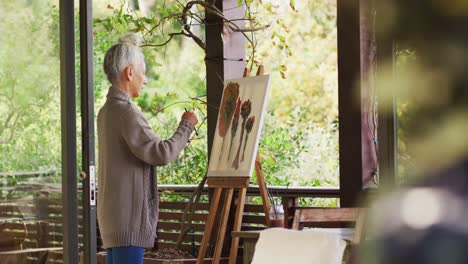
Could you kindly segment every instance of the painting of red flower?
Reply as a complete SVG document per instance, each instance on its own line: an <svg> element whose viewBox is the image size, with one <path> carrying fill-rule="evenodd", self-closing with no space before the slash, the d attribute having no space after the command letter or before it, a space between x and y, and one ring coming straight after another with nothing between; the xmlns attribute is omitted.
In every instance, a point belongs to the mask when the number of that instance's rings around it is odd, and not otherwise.
<svg viewBox="0 0 468 264"><path fill-rule="evenodd" d="M240 79L225 81L225 86L220 106L216 131L212 146L208 169L208 177L250 177L253 172L255 158L262 131L264 117L266 110L267 97L270 84L270 75L264 75L262 76L248 77Z"/></svg>

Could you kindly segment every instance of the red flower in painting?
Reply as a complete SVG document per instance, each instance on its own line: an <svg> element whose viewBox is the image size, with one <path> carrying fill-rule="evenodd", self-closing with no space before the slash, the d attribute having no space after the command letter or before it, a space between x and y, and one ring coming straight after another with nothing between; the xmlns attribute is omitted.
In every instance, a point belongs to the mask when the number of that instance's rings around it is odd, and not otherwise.
<svg viewBox="0 0 468 264"><path fill-rule="evenodd" d="M241 108L241 115L243 119L242 126L241 125L242 128L240 142L236 156L232 164L232 167L236 169L240 168L239 167L239 160L240 152L243 140L246 123L247 119L251 112L251 101L249 100L243 102Z"/></svg>
<svg viewBox="0 0 468 264"><path fill-rule="evenodd" d="M233 120L231 128L231 139L228 157L228 162L230 158L233 141L237 132L237 131L239 120L241 105L241 100L238 98L236 102L236 106Z"/></svg>
<svg viewBox="0 0 468 264"><path fill-rule="evenodd" d="M246 131L246 135L245 140L243 152L242 156L241 161L244 161L244 157L247 144L249 135L251 133L253 126L255 122L255 116L250 116L252 117L248 118L245 127Z"/></svg>
<svg viewBox="0 0 468 264"><path fill-rule="evenodd" d="M220 107L218 122L218 130L219 136L223 138L220 155L218 156L220 161L224 148L225 140L225 136L228 130L231 123L232 118L236 108L236 100L238 100L239 90L239 84L230 82L227 85L225 89Z"/></svg>

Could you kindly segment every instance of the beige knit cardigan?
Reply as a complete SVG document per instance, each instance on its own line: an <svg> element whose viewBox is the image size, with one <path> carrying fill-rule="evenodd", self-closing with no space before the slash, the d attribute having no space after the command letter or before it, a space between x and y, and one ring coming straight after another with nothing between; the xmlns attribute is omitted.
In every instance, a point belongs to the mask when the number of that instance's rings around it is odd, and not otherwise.
<svg viewBox="0 0 468 264"><path fill-rule="evenodd" d="M187 144L189 137L193 130L193 125L187 121L181 121L175 133L169 139L164 140L155 135L141 112L126 93L115 87L110 87L106 102L99 112L97 121L98 139L98 186L97 213L101 236L105 248L124 246L153 247L156 236L156 227L158 219L158 210L159 201L157 189L157 175L155 166L161 166L166 165L175 159Z"/></svg>

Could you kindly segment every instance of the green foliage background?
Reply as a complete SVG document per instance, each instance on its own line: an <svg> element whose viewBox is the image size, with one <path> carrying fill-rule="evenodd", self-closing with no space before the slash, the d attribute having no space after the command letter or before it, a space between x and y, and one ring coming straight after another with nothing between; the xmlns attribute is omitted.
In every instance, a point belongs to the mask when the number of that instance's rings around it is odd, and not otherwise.
<svg viewBox="0 0 468 264"><path fill-rule="evenodd" d="M60 83L58 50L57 45L58 24L50 14L51 6L46 3L35 1L17 0L19 1L0 1L0 12L2 19L0 26L1 37L0 44L0 172L54 169L60 167L60 96L59 87Z"/></svg>
<svg viewBox="0 0 468 264"><path fill-rule="evenodd" d="M336 5L334 1L325 0L313 1L265 1L261 2L252 1L249 15L255 16L258 20L271 25L267 30L259 32L255 37L257 41L255 63L264 65L273 78L266 119L260 147L263 168L269 185L312 186L338 186L337 66L336 45ZM58 19L58 12L55 1L19 0L0 3L0 13L4 21L0 24L1 39L0 46L0 158L0 172L60 168L60 117ZM184 108L194 109L202 121L205 117L205 105L201 103L205 99L205 67L203 51L190 39L179 37L163 47L144 47L149 81L142 97L135 101L145 113L156 133L163 137L169 137L176 127ZM140 13L131 12L118 1L94 1L94 53L96 114L104 102L108 84L102 69L102 61L106 50L116 43L118 36L129 31L139 31L143 33L146 43L160 43L165 39L160 31L148 32L155 19L179 10L176 1L168 0L165 5L157 1L153 8L151 17L145 17ZM206 121L197 129L199 133L176 161L160 170L160 183L181 184L197 184L207 170ZM180 23L172 20L163 26L166 32L180 28ZM18 120L13 124L8 119L11 114ZM201 37L205 28L199 27ZM248 52L252 52L252 47L248 46Z"/></svg>

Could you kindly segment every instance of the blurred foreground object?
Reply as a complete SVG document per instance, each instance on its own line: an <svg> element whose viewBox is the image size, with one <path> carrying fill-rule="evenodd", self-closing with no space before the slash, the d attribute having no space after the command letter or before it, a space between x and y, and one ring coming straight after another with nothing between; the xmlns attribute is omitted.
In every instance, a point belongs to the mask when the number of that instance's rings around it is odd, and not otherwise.
<svg viewBox="0 0 468 264"><path fill-rule="evenodd" d="M418 264L426 263L431 264L451 263L449 264L468 263L468 251L466 247L468 240L468 188L468 162L466 161L427 178L424 183L407 188L397 192L380 202L376 203L373 213L369 219L371 224L368 231L369 239L364 242L363 263L396 263L403 264L407 263Z"/></svg>
<svg viewBox="0 0 468 264"><path fill-rule="evenodd" d="M411 50L417 58L403 70L403 74L394 78L385 78L377 80L380 88L394 92L397 98L406 100L411 107L412 118L408 130L408 149L414 162L416 174L421 177L413 180L413 184L392 193L381 201L375 203L369 215L368 236L363 244L362 263L437 264L448 263L452 264L468 263L468 220L468 143L466 139L468 128L468 0L449 1L439 0L396 0L392 1L376 0L377 18L381 20L376 31L377 37L390 42L394 41L399 50ZM389 66L383 63L378 66L384 68ZM386 103L384 97L378 103Z"/></svg>
<svg viewBox="0 0 468 264"><path fill-rule="evenodd" d="M382 60L378 65L382 73L377 81L378 88L383 91L383 98L379 98L379 104L391 103L393 93L400 102L407 102L410 108L411 121L405 131L408 135L408 151L414 161L417 174L426 174L454 164L468 156L468 142L465 138L468 127L468 53L468 1L464 0L449 1L437 0L396 0L392 1L375 0L378 20L376 31L377 38L389 43L394 42L399 52L409 50L416 59L404 65L395 65L398 69L398 75L393 75L392 57Z"/></svg>

